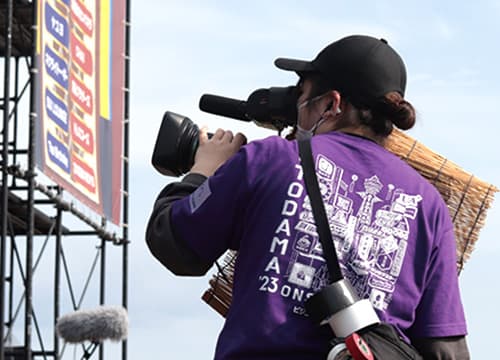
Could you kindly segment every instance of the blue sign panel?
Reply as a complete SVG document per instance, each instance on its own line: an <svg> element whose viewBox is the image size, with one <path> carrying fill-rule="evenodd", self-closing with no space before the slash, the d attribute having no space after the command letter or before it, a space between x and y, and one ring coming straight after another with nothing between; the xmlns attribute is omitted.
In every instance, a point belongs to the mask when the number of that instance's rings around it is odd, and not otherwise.
<svg viewBox="0 0 500 360"><path fill-rule="evenodd" d="M70 172L70 157L69 152L65 145L59 141L51 134L47 132L47 148L49 156L52 162L58 165L64 171L69 174Z"/></svg>

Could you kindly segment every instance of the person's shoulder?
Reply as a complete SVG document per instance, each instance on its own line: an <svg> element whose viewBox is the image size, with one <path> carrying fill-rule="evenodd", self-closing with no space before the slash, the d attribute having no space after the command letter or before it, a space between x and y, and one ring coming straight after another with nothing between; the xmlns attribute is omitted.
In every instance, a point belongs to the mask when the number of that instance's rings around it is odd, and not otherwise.
<svg viewBox="0 0 500 360"><path fill-rule="evenodd" d="M428 169L421 166L426 164L420 164L420 171L402 158L388 151L392 155L394 163L398 163L399 168L398 173L406 178L407 184L411 184L411 189L409 189L412 193L420 195L421 199L421 205L427 209L426 213L430 215L431 214L441 221L450 217L447 202L450 196L448 187L444 186L436 181L436 179L429 176L425 177L429 174Z"/></svg>
<svg viewBox="0 0 500 360"><path fill-rule="evenodd" d="M420 171L409 163L399 156L387 150L384 150L389 153L392 158L392 162L398 164L401 173L404 173L407 178L408 178L410 183L414 183L416 187L418 187L421 192L426 194L429 199L433 199L434 201L442 203L444 200L436 185L435 179L428 177L424 176L423 167Z"/></svg>
<svg viewBox="0 0 500 360"><path fill-rule="evenodd" d="M249 156L256 157L268 157L274 155L288 153L292 154L296 152L296 145L294 141L290 141L283 138L277 135L273 135L262 139L252 141L245 145L245 150Z"/></svg>
<svg viewBox="0 0 500 360"><path fill-rule="evenodd" d="M292 141L287 140L278 135L271 135L269 136L264 138L251 141L248 145L260 146L265 147L282 147L288 145L292 143Z"/></svg>
<svg viewBox="0 0 500 360"><path fill-rule="evenodd" d="M247 174L246 176L258 178L281 175L282 174L299 162L297 146L296 142L285 139L277 135L267 137L263 139L255 140L250 142L241 149Z"/></svg>

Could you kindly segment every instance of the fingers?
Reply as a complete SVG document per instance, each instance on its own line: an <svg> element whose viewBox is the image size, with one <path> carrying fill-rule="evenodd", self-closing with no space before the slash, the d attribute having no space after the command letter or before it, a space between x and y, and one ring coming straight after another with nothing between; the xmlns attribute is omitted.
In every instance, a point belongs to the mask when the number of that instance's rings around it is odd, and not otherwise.
<svg viewBox="0 0 500 360"><path fill-rule="evenodd" d="M225 131L223 136L221 140L224 142L228 142L231 143L234 137L232 131L228 130L226 131Z"/></svg>
<svg viewBox="0 0 500 360"><path fill-rule="evenodd" d="M233 138L233 142L238 148L246 144L247 142L247 138L241 133L237 133Z"/></svg>
<svg viewBox="0 0 500 360"><path fill-rule="evenodd" d="M242 145L246 144L247 140L243 134L238 133L234 136L232 131L225 131L221 129L218 129L209 140L207 134L207 129L204 127L200 129L200 145L196 151L194 164L191 171L203 174L203 175L208 176L212 175L216 170L240 149Z"/></svg>
<svg viewBox="0 0 500 360"><path fill-rule="evenodd" d="M209 140L208 137L208 127L206 126L202 126L200 129L199 134L199 138L200 144L204 144L205 143Z"/></svg>
<svg viewBox="0 0 500 360"><path fill-rule="evenodd" d="M202 126L199 131L200 143L205 143L210 140L214 141L232 143L234 138L232 131L228 130L218 129L209 140L208 133L208 129L206 126ZM239 137L244 137L245 141L241 142L241 139L238 139L238 143L241 145L246 144L246 138L242 134L238 133Z"/></svg>
<svg viewBox="0 0 500 360"><path fill-rule="evenodd" d="M215 141L222 141L231 142L233 138L233 135L231 131L229 130L225 131L225 130L218 128L212 138Z"/></svg>
<svg viewBox="0 0 500 360"><path fill-rule="evenodd" d="M222 140L223 137L225 132L224 130L219 128L220 129L217 129L212 138L214 140Z"/></svg>
<svg viewBox="0 0 500 360"><path fill-rule="evenodd" d="M232 143L237 146L240 147L248 142L246 138L242 133L237 133L235 136L231 130L224 130L219 128L215 133L212 138L213 141L217 141L229 143Z"/></svg>

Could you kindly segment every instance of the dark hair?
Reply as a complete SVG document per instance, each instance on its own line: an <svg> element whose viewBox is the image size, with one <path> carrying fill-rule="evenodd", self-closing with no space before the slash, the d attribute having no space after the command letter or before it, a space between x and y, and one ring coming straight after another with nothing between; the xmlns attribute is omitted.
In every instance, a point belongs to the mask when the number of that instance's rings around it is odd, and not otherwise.
<svg viewBox="0 0 500 360"><path fill-rule="evenodd" d="M397 92L390 92L373 103L370 108L358 108L358 112L361 123L371 128L377 135L388 136L392 131L394 125L400 129L407 130L414 126L416 119L416 113L414 107L408 102Z"/></svg>
<svg viewBox="0 0 500 360"><path fill-rule="evenodd" d="M397 92L390 92L383 97L379 98L369 106L356 101L353 97L348 94L342 94L344 98L356 108L358 112L360 123L369 127L378 135L383 136L388 136L392 131L394 125L400 129L407 130L414 126L416 119L416 113L414 107L408 102ZM330 85L325 81L323 76L319 73L307 73L303 78L312 80L311 98L321 95L332 89Z"/></svg>
<svg viewBox="0 0 500 360"><path fill-rule="evenodd" d="M312 84L311 88L310 97L313 98L321 95L332 89L330 85L329 85L327 81L325 81L324 76L318 72L309 72L302 75L305 75L300 77L302 78L300 79L308 79L310 80Z"/></svg>

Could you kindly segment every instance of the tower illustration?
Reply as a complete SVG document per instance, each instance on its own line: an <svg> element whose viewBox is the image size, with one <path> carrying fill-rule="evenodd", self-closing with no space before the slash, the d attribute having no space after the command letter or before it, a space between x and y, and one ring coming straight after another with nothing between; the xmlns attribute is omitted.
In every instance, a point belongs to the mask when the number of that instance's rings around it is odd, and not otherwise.
<svg viewBox="0 0 500 360"><path fill-rule="evenodd" d="M377 197L378 192L379 193L383 186L376 175L374 175L364 181L365 192L357 192L363 199L363 201L357 214L358 218L358 226L366 225L370 225L373 212L373 207L376 202L383 201Z"/></svg>

